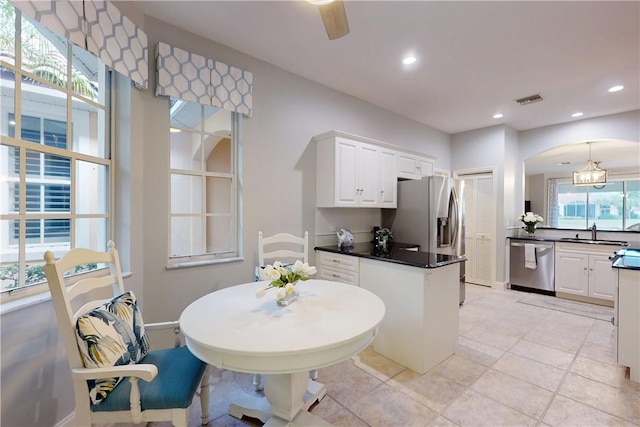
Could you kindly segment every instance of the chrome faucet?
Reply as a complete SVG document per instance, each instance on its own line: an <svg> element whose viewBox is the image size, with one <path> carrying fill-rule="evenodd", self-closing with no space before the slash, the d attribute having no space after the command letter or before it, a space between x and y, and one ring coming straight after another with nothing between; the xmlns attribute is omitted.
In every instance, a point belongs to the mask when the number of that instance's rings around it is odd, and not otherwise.
<svg viewBox="0 0 640 427"><path fill-rule="evenodd" d="M597 241L597 227L595 223L594 222L591 228L590 227L591 233L591 240L595 241L596 239Z"/></svg>

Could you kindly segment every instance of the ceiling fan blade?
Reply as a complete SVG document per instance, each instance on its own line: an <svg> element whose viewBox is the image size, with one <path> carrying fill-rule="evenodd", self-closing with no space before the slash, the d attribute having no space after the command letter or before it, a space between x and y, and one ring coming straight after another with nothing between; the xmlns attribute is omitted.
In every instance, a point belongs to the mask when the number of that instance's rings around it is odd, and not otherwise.
<svg viewBox="0 0 640 427"><path fill-rule="evenodd" d="M320 13L329 39L332 40L340 38L348 34L349 30L346 14L343 2L342 0L334 0L333 2L319 6Z"/></svg>

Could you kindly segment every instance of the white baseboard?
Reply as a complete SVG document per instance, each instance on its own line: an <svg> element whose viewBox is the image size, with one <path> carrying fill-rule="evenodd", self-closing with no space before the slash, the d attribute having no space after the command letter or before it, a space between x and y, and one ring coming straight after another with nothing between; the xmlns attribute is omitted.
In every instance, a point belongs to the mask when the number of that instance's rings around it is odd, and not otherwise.
<svg viewBox="0 0 640 427"><path fill-rule="evenodd" d="M74 427L75 411L74 411L64 418L57 423L56 423L54 427Z"/></svg>
<svg viewBox="0 0 640 427"><path fill-rule="evenodd" d="M507 282L497 282L497 281L492 285L492 289L502 290L506 290L507 288Z"/></svg>

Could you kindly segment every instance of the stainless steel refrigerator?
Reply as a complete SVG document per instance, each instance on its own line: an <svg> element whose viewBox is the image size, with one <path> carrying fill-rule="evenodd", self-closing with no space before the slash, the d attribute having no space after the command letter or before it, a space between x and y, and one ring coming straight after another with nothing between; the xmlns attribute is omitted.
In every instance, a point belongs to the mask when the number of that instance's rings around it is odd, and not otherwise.
<svg viewBox="0 0 640 427"><path fill-rule="evenodd" d="M398 181L398 191L397 210L387 209L383 216L383 224L392 230L395 241L402 242L420 244L420 251L452 255L465 255L464 214L464 181L446 177L432 176L417 180ZM460 303L464 303L465 295L465 265L463 261L460 265Z"/></svg>

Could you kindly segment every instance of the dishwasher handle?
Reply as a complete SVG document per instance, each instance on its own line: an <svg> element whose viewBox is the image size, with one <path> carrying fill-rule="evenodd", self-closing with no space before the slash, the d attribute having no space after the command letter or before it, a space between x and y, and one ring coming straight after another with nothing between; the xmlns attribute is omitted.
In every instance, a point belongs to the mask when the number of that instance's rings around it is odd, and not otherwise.
<svg viewBox="0 0 640 427"><path fill-rule="evenodd" d="M537 249L551 249L555 246L553 244L549 245L539 244L534 244L534 247ZM524 247L525 245L524 243L520 243L512 242L511 245L513 247Z"/></svg>

